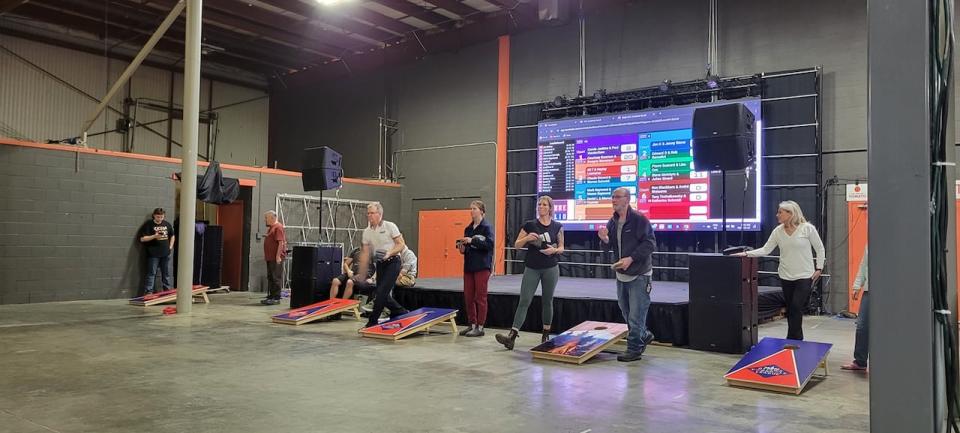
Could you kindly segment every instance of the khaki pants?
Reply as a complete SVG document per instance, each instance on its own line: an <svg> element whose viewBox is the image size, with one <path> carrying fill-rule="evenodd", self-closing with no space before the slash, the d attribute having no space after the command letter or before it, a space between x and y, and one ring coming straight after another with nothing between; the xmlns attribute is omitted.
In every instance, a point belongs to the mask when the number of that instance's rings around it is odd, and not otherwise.
<svg viewBox="0 0 960 433"><path fill-rule="evenodd" d="M415 284L415 278L411 276L407 275L400 275L396 281L396 285L402 287L413 287Z"/></svg>

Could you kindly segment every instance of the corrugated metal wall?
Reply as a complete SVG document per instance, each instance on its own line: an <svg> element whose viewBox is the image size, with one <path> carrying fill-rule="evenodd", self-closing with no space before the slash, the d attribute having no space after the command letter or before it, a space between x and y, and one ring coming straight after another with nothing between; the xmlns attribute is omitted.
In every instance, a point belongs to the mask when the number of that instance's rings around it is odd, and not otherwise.
<svg viewBox="0 0 960 433"><path fill-rule="evenodd" d="M85 119L97 105L95 98L101 98L128 64L114 59L108 63L103 57L12 37L0 34L0 136L44 142L49 139L58 140L77 136ZM249 165L266 165L269 106L266 92L203 79L201 83L201 111L213 107L220 117L215 158L222 162ZM182 99L182 75L141 65L126 87L120 91L110 105L119 112L123 112L123 98L147 98L158 104L166 105L170 98L171 79L173 83L173 102L180 105ZM132 134L132 152L165 156L168 148L166 112L140 108L135 115L138 123L147 123L146 127L136 127ZM89 138L89 146L109 150L124 150L124 134L110 132ZM107 109L90 128L90 134L113 130L120 115ZM179 157L182 139L181 121L177 119L172 124L171 156ZM199 153L202 159L207 153L208 125L200 124ZM256 100L220 109L216 107L254 99Z"/></svg>

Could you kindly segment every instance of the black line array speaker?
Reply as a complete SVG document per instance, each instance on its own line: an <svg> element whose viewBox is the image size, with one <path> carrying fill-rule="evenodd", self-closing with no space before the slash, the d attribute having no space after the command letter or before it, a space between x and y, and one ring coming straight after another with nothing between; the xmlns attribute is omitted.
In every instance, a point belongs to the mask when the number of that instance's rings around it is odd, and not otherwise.
<svg viewBox="0 0 960 433"><path fill-rule="evenodd" d="M342 248L338 246L294 246L291 267L291 291L290 300L291 308L297 308L327 299L329 295L330 281L340 273L342 262Z"/></svg>
<svg viewBox="0 0 960 433"><path fill-rule="evenodd" d="M204 285L214 288L221 286L221 277L223 253L223 231L222 226L198 223L195 234L194 249L193 283Z"/></svg>
<svg viewBox="0 0 960 433"><path fill-rule="evenodd" d="M302 182L304 191L321 191L340 188L342 179L342 155L326 146L304 149L302 173Z"/></svg>
<svg viewBox="0 0 960 433"><path fill-rule="evenodd" d="M747 107L739 103L698 108L694 111L692 125L694 165L698 171L717 170L740 170L752 164L755 157L755 144L756 140L755 117Z"/></svg>
<svg viewBox="0 0 960 433"><path fill-rule="evenodd" d="M690 293L689 316L689 339L691 348L699 350L741 354L746 352L757 343L758 317L757 309L758 281L757 277L758 263L756 258L739 257L718 255L689 255L689 289Z"/></svg>

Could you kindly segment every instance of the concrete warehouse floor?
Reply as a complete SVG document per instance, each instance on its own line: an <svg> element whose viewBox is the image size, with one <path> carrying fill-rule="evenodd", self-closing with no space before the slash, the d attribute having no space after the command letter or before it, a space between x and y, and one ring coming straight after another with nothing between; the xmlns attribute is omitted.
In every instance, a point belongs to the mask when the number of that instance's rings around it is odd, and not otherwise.
<svg viewBox="0 0 960 433"><path fill-rule="evenodd" d="M211 305L194 304L192 316L161 316L161 307L141 308L126 305L124 300L88 301L0 306L0 432L98 432L418 432L862 432L868 430L868 376L839 370L839 366L851 359L855 321L823 317L805 317L806 339L833 343L829 378L812 382L800 397L728 387L721 377L740 356L700 352L682 348L651 346L641 361L624 364L607 352L581 366L532 360L528 350L539 341L538 335L522 333L514 352L507 352L493 340L493 328L482 338L467 338L438 333L394 342L358 337L359 322L352 319L295 326L271 324L269 316L287 308L259 306L259 293L211 294ZM786 322L782 320L762 325L761 336L785 336Z"/></svg>

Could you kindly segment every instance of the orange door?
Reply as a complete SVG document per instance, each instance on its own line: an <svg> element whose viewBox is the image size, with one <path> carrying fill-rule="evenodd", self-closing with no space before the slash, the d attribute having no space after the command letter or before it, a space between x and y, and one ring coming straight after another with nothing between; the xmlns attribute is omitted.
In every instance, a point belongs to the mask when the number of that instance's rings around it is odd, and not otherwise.
<svg viewBox="0 0 960 433"><path fill-rule="evenodd" d="M232 203L218 206L217 218L218 222L223 228L223 245L222 268L221 276L223 285L229 285L232 291L240 289L241 283L244 211L244 201L238 200Z"/></svg>
<svg viewBox="0 0 960 433"><path fill-rule="evenodd" d="M455 245L456 239L463 237L463 230L470 220L470 210L425 210L419 212L419 229L418 278L455 277L462 276L463 260Z"/></svg>
<svg viewBox="0 0 960 433"><path fill-rule="evenodd" d="M850 201L848 205L848 287L847 285L849 306L848 310L855 313L859 312L860 300L852 300L852 286L859 268L860 262L863 256L864 248L867 244L868 214L866 202L858 201Z"/></svg>

